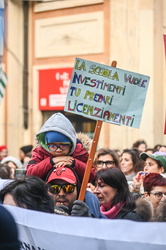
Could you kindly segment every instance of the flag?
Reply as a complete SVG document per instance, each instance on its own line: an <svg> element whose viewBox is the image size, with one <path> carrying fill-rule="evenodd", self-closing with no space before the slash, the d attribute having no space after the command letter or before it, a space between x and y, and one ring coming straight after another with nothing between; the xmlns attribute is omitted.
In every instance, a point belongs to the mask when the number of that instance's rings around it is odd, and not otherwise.
<svg viewBox="0 0 166 250"><path fill-rule="evenodd" d="M4 95L7 82L7 77L5 73L3 71L1 67L0 72L0 103Z"/></svg>

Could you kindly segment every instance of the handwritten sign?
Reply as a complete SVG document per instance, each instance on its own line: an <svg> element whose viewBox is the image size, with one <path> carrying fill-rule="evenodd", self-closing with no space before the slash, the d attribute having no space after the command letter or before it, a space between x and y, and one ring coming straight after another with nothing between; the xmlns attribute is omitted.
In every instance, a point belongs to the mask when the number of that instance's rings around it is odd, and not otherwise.
<svg viewBox="0 0 166 250"><path fill-rule="evenodd" d="M68 91L64 110L75 114L84 116L92 119L99 120L119 125L123 125L131 127L139 128L144 104L150 78L147 76L123 70L94 62L76 58Z"/></svg>

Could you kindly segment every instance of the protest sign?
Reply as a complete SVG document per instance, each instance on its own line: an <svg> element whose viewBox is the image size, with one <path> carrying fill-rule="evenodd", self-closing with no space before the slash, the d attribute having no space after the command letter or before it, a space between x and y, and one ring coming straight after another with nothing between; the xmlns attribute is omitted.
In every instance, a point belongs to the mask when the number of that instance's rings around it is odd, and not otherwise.
<svg viewBox="0 0 166 250"><path fill-rule="evenodd" d="M95 130L91 146L87 163L87 167L86 167L82 183L78 199L82 201L84 201L84 199L88 182L89 180L90 173L92 166L94 157L96 150L99 137L102 125L102 121L98 120L96 124ZM112 61L111 65L112 67L116 67L117 63L116 61Z"/></svg>
<svg viewBox="0 0 166 250"><path fill-rule="evenodd" d="M166 242L165 231L166 223L152 222L137 222L123 219L119 220L101 219L81 217L65 216L40 212L29 210L22 208L6 205L5 206L13 216L18 227L19 233L19 239L21 243L21 250L52 250L56 249L61 250L94 250L98 249L107 250L113 249L114 250L128 249L133 250L166 250Z"/></svg>
<svg viewBox="0 0 166 250"><path fill-rule="evenodd" d="M65 107L65 111L84 116L89 118L119 125L123 125L135 128L139 128L144 104L150 78L147 76L123 70L94 62L76 58L66 100Z"/></svg>

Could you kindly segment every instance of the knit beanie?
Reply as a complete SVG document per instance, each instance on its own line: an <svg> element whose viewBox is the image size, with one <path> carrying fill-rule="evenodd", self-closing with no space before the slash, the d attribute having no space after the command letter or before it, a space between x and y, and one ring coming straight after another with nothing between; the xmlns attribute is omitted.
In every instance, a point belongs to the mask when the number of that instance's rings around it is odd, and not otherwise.
<svg viewBox="0 0 166 250"><path fill-rule="evenodd" d="M46 132L45 135L45 144L55 142L70 143L72 146L72 143L70 139L65 135L59 132L53 131L48 131L50 132Z"/></svg>
<svg viewBox="0 0 166 250"><path fill-rule="evenodd" d="M1 147L0 145L0 150L1 152L4 148L5 149L7 150L7 146L6 145L2 145Z"/></svg>

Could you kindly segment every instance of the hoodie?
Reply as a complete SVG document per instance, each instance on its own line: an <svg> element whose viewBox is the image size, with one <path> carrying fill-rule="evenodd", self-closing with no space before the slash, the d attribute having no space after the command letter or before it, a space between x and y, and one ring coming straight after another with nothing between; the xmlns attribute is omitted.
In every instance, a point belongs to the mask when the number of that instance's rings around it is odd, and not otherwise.
<svg viewBox="0 0 166 250"><path fill-rule="evenodd" d="M57 113L55 114L54 114L47 120L39 131L36 135L37 139L39 143L45 150L49 152L48 146L45 143L45 139L44 141L45 136L45 132L54 131L61 133L68 137L71 141L72 143L72 147L70 152L70 156L74 151L76 146L76 133L74 128L71 122L61 113Z"/></svg>

